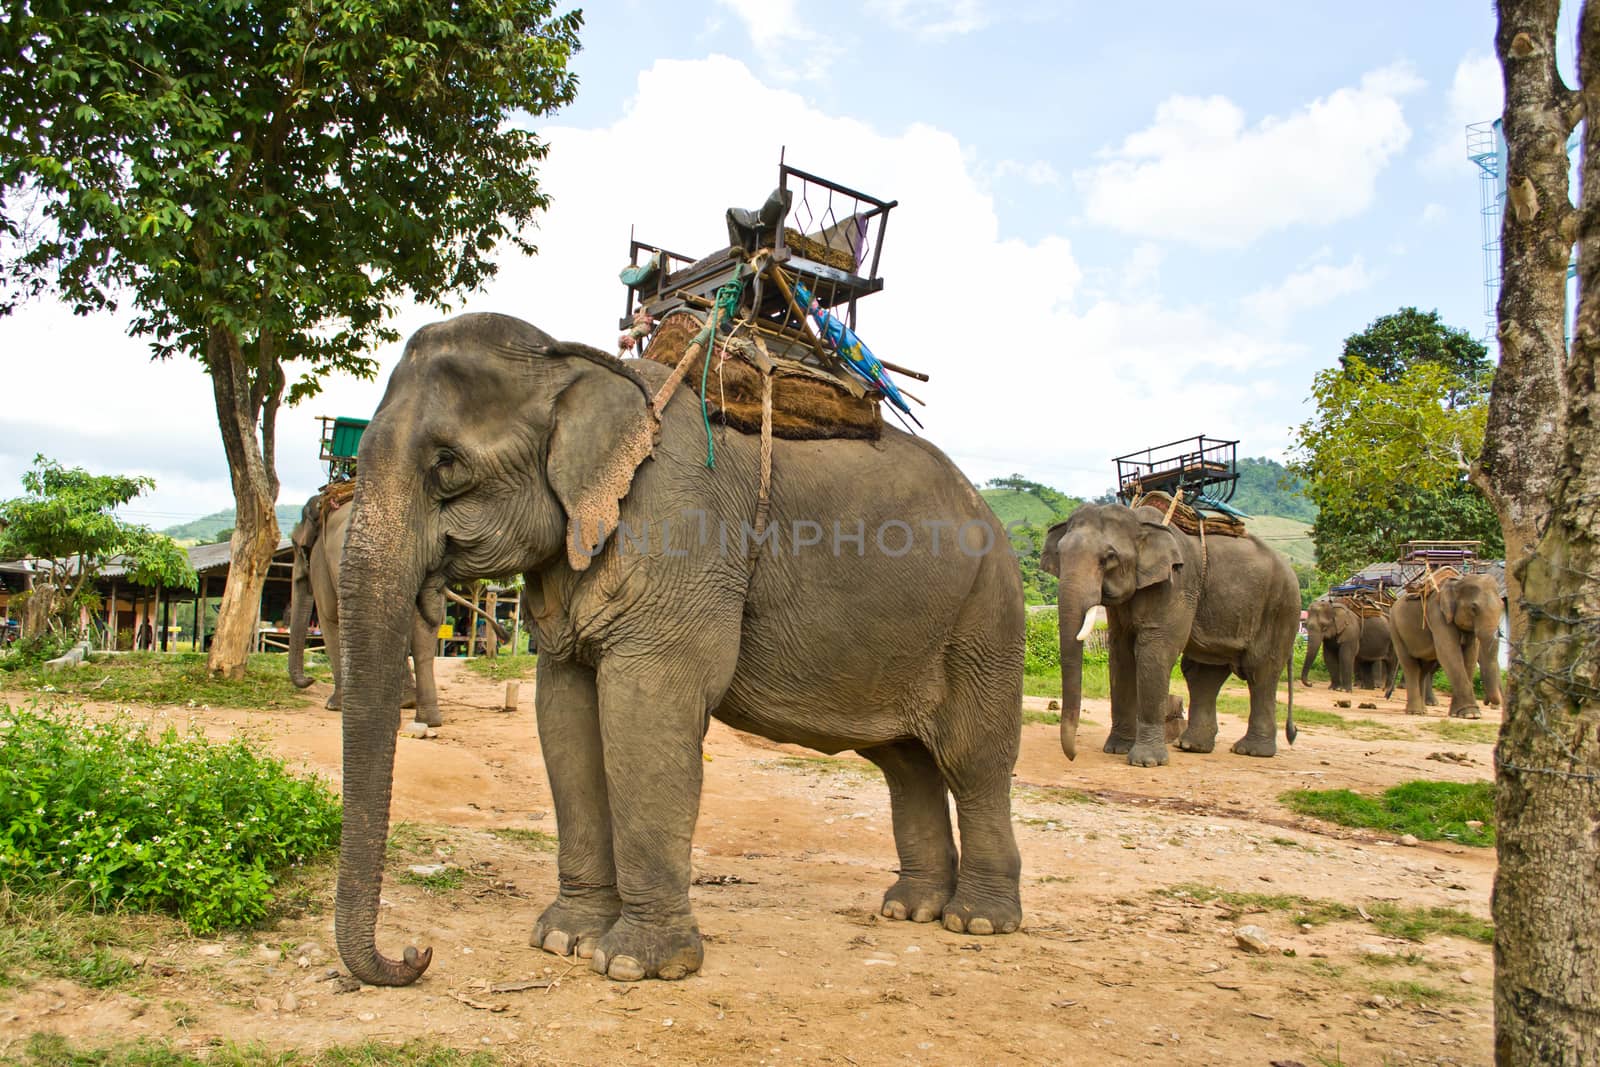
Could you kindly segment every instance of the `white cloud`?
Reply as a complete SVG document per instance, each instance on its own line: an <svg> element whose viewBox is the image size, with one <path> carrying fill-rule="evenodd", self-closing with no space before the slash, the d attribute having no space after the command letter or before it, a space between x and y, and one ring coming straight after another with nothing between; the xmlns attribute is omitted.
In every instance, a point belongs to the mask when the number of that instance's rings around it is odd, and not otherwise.
<svg viewBox="0 0 1600 1067"><path fill-rule="evenodd" d="M1244 112L1226 97L1171 97L1159 105L1153 125L1128 136L1119 147L1103 153L1106 161L1073 176L1086 197L1085 218L1128 233L1222 247L1243 247L1266 233L1298 225L1325 225L1358 215L1372 203L1376 177L1408 141L1410 134L1399 99L1422 84L1404 65L1372 71L1355 87L1342 88L1286 117L1268 117L1248 126Z"/></svg>
<svg viewBox="0 0 1600 1067"><path fill-rule="evenodd" d="M932 382L907 384L930 405L919 410L927 435L977 480L1021 470L1068 490L1096 494L1113 481L1108 457L1151 442L1201 432L1246 439L1257 453L1283 444L1289 399L1259 373L1301 352L1238 318L1231 308L1172 305L1154 291L1162 253L1154 246L1135 247L1124 270L1128 284L1109 298L1083 292L1083 270L1069 242L1058 236L1003 240L985 169L950 133L921 123L890 132L819 110L797 94L764 84L741 62L713 56L699 61L660 61L639 75L636 92L619 119L601 128L543 127L552 149L539 177L553 204L533 235L542 253L532 260L502 252L500 275L487 291L464 300L462 310L511 313L560 336L613 349L624 304L616 273L625 261L630 224L640 239L695 255L724 245L726 207L758 205L775 183L780 146L794 165L900 202L890 220L881 268L886 289L861 303L861 334L881 358L929 372ZM73 455L102 470L124 470L131 440L142 444L135 458L162 481L151 510L197 514L229 503L208 380L192 360L147 368L141 344L120 337L116 322L33 308L0 323L0 358L11 373L14 353L26 353L45 393L67 380L90 390L68 410L37 409L46 427L0 436L0 444L28 457L73 427L98 434ZM279 464L286 503L304 498L318 482L316 414L369 415L402 348L396 344L378 352L383 368L377 383L333 377L320 398L285 413L280 424ZM739 152L719 152L713 165L661 165L683 159L682 119L689 102L718 99L726 128L741 130ZM404 336L441 315L421 307L407 309L395 324ZM0 492L17 483L0 455ZM203 501L193 487L216 487Z"/></svg>
<svg viewBox="0 0 1600 1067"><path fill-rule="evenodd" d="M1468 160L1465 133L1466 125L1499 119L1503 109L1503 79L1498 60L1493 55L1469 54L1458 63L1448 94L1446 116L1431 134L1432 146L1423 160L1424 167L1443 174L1459 175L1472 168Z"/></svg>
<svg viewBox="0 0 1600 1067"><path fill-rule="evenodd" d="M815 31L808 26L798 9L795 0L716 0L720 5L730 10L743 25L756 52L761 55L766 65L785 80L817 80L825 77L832 61L832 54Z"/></svg>
<svg viewBox="0 0 1600 1067"><path fill-rule="evenodd" d="M1330 303L1338 298L1361 290L1369 286L1373 279L1359 255L1341 266L1325 263L1316 263L1291 274L1281 282L1249 294L1240 300L1241 309L1247 317L1275 330L1281 330L1297 313Z"/></svg>
<svg viewBox="0 0 1600 1067"><path fill-rule="evenodd" d="M1060 184L1061 176L1054 166L1046 161L1040 160L1025 162L1014 160L1002 160L992 168L992 177L997 180L1017 178L1028 184L1036 186L1055 186Z"/></svg>
<svg viewBox="0 0 1600 1067"><path fill-rule="evenodd" d="M869 9L893 27L929 39L963 35L982 28L988 24L989 19L980 0L870 0Z"/></svg>
<svg viewBox="0 0 1600 1067"><path fill-rule="evenodd" d="M1433 225L1443 220L1448 214L1444 205L1434 202L1430 202L1424 206L1420 218L1420 222L1425 225Z"/></svg>

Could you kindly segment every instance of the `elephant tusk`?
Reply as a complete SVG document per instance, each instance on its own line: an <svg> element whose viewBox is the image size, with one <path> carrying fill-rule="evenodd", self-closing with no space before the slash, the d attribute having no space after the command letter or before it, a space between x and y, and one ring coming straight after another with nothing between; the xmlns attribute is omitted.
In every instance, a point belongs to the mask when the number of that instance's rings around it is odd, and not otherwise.
<svg viewBox="0 0 1600 1067"><path fill-rule="evenodd" d="M1085 614L1084 622L1076 636L1076 640L1080 642L1086 640L1093 631L1095 623L1094 609L1092 606Z"/></svg>

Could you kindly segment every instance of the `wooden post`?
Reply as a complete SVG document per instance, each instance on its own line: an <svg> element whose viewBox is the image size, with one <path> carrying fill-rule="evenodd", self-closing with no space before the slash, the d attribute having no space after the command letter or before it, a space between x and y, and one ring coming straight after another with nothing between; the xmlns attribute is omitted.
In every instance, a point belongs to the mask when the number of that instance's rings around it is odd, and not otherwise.
<svg viewBox="0 0 1600 1067"><path fill-rule="evenodd" d="M515 712L518 708L520 685L520 681L507 681L503 712Z"/></svg>
<svg viewBox="0 0 1600 1067"><path fill-rule="evenodd" d="M520 654L526 646L523 640L521 627L522 621L522 597L519 591L514 611L514 619L512 639L513 643L512 650L513 655Z"/></svg>
<svg viewBox="0 0 1600 1067"><path fill-rule="evenodd" d="M110 596L110 606L108 614L108 628L107 651L117 651L118 643L117 637L119 616L117 598L117 584L114 577L111 581Z"/></svg>
<svg viewBox="0 0 1600 1067"><path fill-rule="evenodd" d="M497 658L498 646L498 637L493 625L497 620L498 596L493 590L489 590L486 594L485 643L485 653L488 658L493 659Z"/></svg>
<svg viewBox="0 0 1600 1067"><path fill-rule="evenodd" d="M170 594L158 586L157 596L161 610L161 625L159 646L162 652L166 652L168 648L168 643L170 616Z"/></svg>

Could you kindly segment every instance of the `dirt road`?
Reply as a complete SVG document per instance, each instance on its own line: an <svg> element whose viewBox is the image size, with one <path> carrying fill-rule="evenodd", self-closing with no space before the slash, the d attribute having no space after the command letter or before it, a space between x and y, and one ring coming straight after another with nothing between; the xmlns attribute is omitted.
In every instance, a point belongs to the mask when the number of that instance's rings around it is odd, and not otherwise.
<svg viewBox="0 0 1600 1067"><path fill-rule="evenodd" d="M1406 718L1402 702L1357 692L1377 710L1340 709L1345 725L1303 725L1298 743L1270 761L1229 755L1245 719L1226 714L1215 755L1175 754L1169 767L1143 770L1100 752L1109 709L1091 700L1076 764L1061 757L1053 725L1027 725L1014 795L1027 925L1013 937L971 938L876 916L895 864L886 789L874 769L855 757L826 758L712 727L695 855L694 901L707 944L704 973L679 983L616 984L526 946L529 929L555 890L554 825L526 681L519 712L496 712L502 687L441 661L445 726L434 739L400 739L393 816L398 826L380 916L379 947L433 946L433 967L413 988L344 990L332 971L331 867L318 876L307 913L270 929L216 941L168 940L150 952L140 993L98 992L58 980L0 993L0 1036L52 1030L85 1040L161 1035L195 1048L225 1038L304 1048L369 1039L429 1038L455 1047L489 1049L510 1063L970 1064L975 1063L1490 1063L1491 1054L1490 948L1478 942L1436 934L1420 944L1389 937L1361 916L1379 906L1449 907L1487 918L1493 851L1438 843L1404 848L1387 836L1311 822L1291 813L1276 797L1298 788L1380 789L1408 779L1486 780L1492 776L1489 743L1441 735L1441 717ZM341 725L314 688L306 708L288 713L133 709L220 735L247 729L285 757L338 782ZM1356 917L1306 923L1288 895L1347 906ZM1246 923L1263 928L1270 943L1262 955L1240 949L1234 931ZM1296 689L1297 706L1331 711L1333 693ZM408 873L432 864L461 870L441 878ZM1465 764L1427 758L1442 751L1465 756Z"/></svg>

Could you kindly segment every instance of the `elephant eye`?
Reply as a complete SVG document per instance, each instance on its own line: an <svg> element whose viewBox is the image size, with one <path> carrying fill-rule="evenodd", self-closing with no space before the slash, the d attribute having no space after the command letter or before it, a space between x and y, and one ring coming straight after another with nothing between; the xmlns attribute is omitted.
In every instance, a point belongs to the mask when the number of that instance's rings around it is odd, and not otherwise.
<svg viewBox="0 0 1600 1067"><path fill-rule="evenodd" d="M460 494L467 488L470 480L468 468L459 455L448 449L440 449L435 457L429 476L438 495L445 498Z"/></svg>

